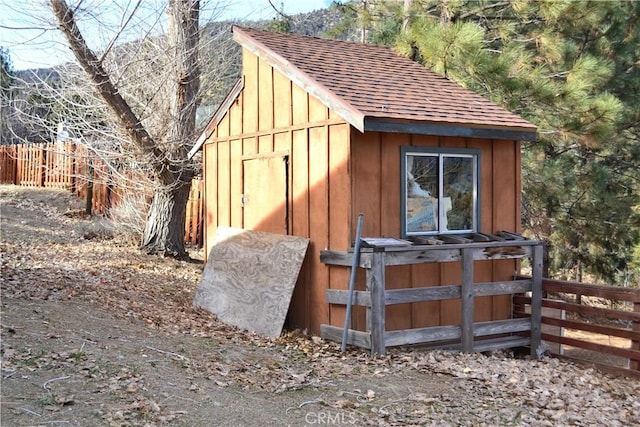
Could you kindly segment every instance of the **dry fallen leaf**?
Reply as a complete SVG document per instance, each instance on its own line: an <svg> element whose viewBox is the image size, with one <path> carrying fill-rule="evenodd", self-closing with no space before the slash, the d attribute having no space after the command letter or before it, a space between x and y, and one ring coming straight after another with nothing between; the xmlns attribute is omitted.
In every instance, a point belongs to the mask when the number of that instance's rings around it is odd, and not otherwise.
<svg viewBox="0 0 640 427"><path fill-rule="evenodd" d="M267 340L221 323L211 313L192 307L193 296L201 275L202 265L146 255L131 246L113 240L85 239L73 230L83 219L65 217L44 206L27 201L18 201L28 211L54 220L48 229L33 237L15 234L16 230L3 228L2 257L2 300L9 305L13 300L42 302L53 305L66 300L106 309L116 318L138 325L146 325L149 335L178 336L181 340L202 339L214 342L206 355L185 354L181 348L163 347L161 353L140 345L135 352L108 355L118 369L105 369L104 362L80 351L80 342L71 350L54 349L56 341L65 335L66 331L49 331L41 337L52 349L43 354L34 345L8 346L6 338L24 333L14 325L2 326L2 378L32 380L39 372L57 369L95 383L95 398L106 397L107 406L99 416L108 425L171 425L185 411L172 411L165 407L174 393L172 389L160 399L147 393L148 379L131 370L117 370L142 359L143 363L155 366L153 359L168 360L185 376L247 393L282 393L298 387L306 393L327 393L332 396L341 388L352 390L326 406L360 416L356 425L400 426L410 425L640 425L640 381L620 379L555 359L519 360L506 353L483 355L392 348L387 356L373 358L360 349L351 349L342 355L339 345L299 331L292 331L275 340ZM60 411L60 405L83 401L60 392L51 408ZM50 327L43 313L34 313L40 328ZM194 382L182 390L199 391ZM197 398L202 393L192 393L189 398ZM52 391L60 385L51 382ZM83 406L75 403L69 410Z"/></svg>

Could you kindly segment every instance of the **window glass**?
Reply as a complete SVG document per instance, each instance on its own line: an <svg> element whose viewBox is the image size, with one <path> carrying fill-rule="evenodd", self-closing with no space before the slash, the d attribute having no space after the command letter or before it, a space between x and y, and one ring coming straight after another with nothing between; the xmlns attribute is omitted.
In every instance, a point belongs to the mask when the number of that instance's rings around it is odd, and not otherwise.
<svg viewBox="0 0 640 427"><path fill-rule="evenodd" d="M405 175L403 179L403 213L404 223L402 227L403 236L412 235L468 232L477 231L478 163L478 150L457 150L450 152L440 149L427 149L415 147L402 147L403 161L402 170Z"/></svg>
<svg viewBox="0 0 640 427"><path fill-rule="evenodd" d="M443 220L441 231L469 230L473 229L473 206L474 184L474 176L473 159L470 157L457 157L443 156Z"/></svg>
<svg viewBox="0 0 640 427"><path fill-rule="evenodd" d="M438 230L439 216L438 202L439 186L439 158L435 155L415 156L407 155L406 192L407 196L406 201L407 232L425 232Z"/></svg>

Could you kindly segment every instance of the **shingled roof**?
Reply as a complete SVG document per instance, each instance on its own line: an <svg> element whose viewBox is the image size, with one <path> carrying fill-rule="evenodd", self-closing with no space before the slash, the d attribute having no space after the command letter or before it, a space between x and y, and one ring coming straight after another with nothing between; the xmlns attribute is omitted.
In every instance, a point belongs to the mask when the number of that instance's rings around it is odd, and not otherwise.
<svg viewBox="0 0 640 427"><path fill-rule="evenodd" d="M536 126L475 93L407 58L400 56L387 47L290 34L271 32L233 26L234 40L320 100L361 132L372 131L393 132L519 140L534 140L536 136Z"/></svg>

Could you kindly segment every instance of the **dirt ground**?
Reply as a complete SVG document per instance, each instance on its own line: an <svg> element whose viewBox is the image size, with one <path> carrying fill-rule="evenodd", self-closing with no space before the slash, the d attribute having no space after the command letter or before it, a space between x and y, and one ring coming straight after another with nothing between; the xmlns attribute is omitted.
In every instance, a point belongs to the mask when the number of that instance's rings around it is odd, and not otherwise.
<svg viewBox="0 0 640 427"><path fill-rule="evenodd" d="M292 331L275 340L267 340L222 324L211 314L191 307L203 265L146 255L120 239L107 220L81 216L82 201L61 190L0 186L1 278L1 426L250 426L361 425L384 426L429 425L640 425L640 382L606 375L551 358L534 361L516 358L508 354L468 355L400 348L386 357L372 358L356 348L341 355L339 345Z"/></svg>

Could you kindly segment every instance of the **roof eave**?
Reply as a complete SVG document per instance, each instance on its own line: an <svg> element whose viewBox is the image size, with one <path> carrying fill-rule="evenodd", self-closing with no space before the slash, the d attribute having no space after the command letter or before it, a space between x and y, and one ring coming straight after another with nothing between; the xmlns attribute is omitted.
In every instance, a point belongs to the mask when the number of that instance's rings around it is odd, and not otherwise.
<svg viewBox="0 0 640 427"><path fill-rule="evenodd" d="M271 66L304 90L319 99L323 104L336 113L361 132L364 132L364 114L359 110L338 96L286 59L271 50L245 32L239 27L233 25L233 39L245 48L257 56L263 61Z"/></svg>
<svg viewBox="0 0 640 427"><path fill-rule="evenodd" d="M194 145L188 153L188 160L192 159L213 132L215 128L238 97L244 87L244 77L241 77L235 84L229 92L223 101L219 106L207 124Z"/></svg>
<svg viewBox="0 0 640 427"><path fill-rule="evenodd" d="M403 122L391 121L378 118L364 117L364 131L375 131L382 132L415 134L458 137L526 141L535 141L537 138L537 129L534 127L475 127L452 123L443 124L439 123L413 121L415 122Z"/></svg>

